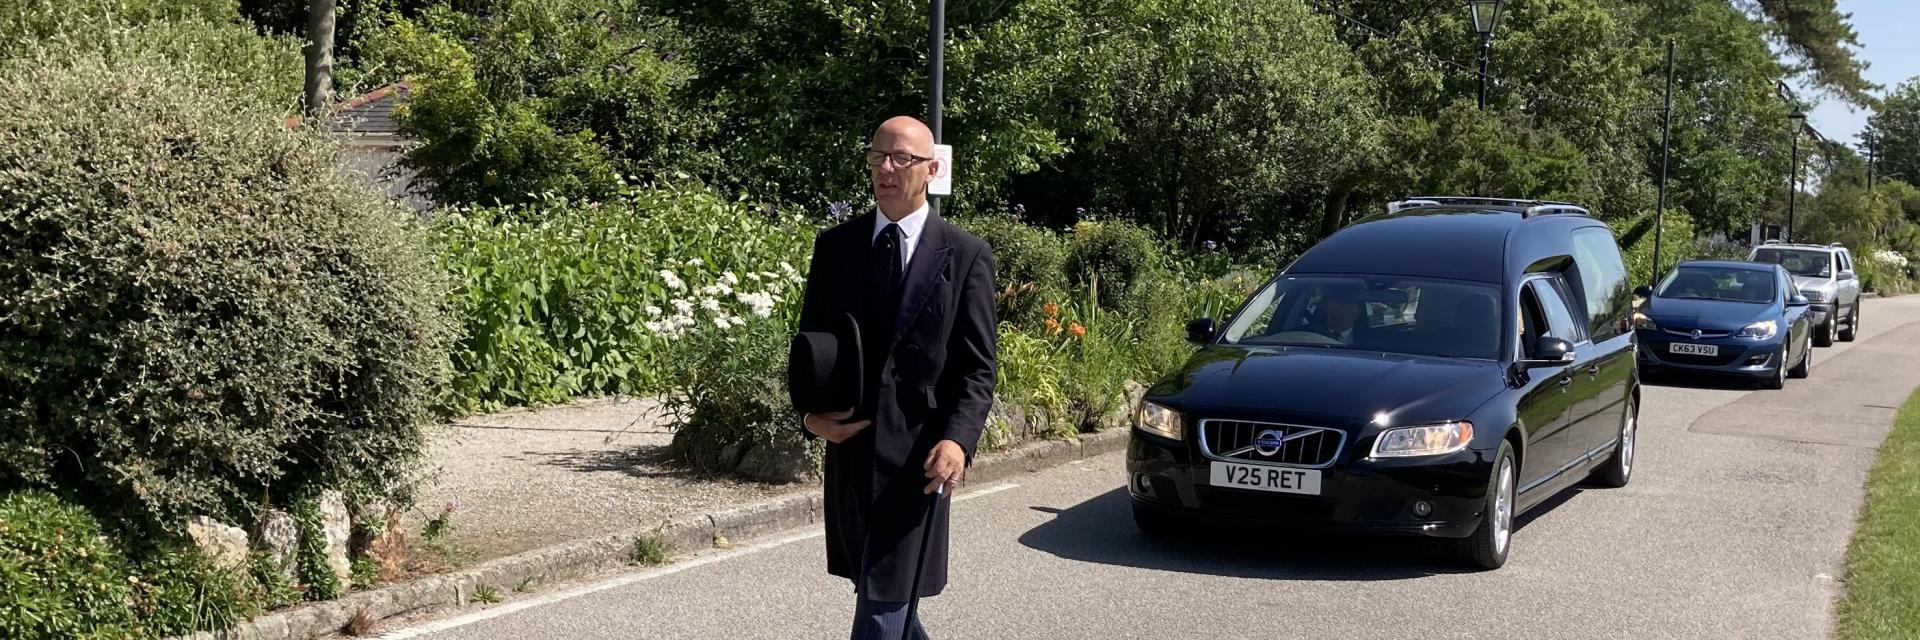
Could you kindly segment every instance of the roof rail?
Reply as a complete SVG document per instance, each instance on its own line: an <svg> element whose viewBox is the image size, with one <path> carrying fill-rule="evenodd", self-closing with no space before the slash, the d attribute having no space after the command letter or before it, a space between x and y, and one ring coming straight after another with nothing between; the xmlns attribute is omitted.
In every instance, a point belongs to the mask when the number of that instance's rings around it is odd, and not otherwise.
<svg viewBox="0 0 1920 640"><path fill-rule="evenodd" d="M1844 244L1840 242L1834 242L1830 243L1829 247L1838 248L1845 248Z"/></svg>
<svg viewBox="0 0 1920 640"><path fill-rule="evenodd" d="M1781 240L1777 239L1768 239L1762 242L1763 246L1768 245L1778 245L1782 244Z"/></svg>
<svg viewBox="0 0 1920 640"><path fill-rule="evenodd" d="M1437 206L1442 204L1436 201L1427 199L1407 199L1388 203L1387 210L1389 214L1412 208L1431 206Z"/></svg>
<svg viewBox="0 0 1920 640"><path fill-rule="evenodd" d="M1547 214L1566 214L1586 216L1591 216L1591 212L1586 208L1571 204L1563 203L1542 203L1528 208L1524 215L1528 217Z"/></svg>

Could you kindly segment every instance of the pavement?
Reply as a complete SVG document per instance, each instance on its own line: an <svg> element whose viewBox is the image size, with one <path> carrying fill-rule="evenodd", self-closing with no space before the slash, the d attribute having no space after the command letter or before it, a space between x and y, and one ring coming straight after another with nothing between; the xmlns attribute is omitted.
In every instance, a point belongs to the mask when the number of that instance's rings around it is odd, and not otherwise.
<svg viewBox="0 0 1920 640"><path fill-rule="evenodd" d="M1862 484L1894 412L1920 377L1920 296L1867 301L1860 341L1817 350L1811 379L1789 381L1785 391L1758 391L1709 381L1646 389L1635 478L1624 489L1570 488L1522 518L1509 563L1497 572L1464 572L1439 559L1434 545L1419 540L1221 530L1187 543L1152 543L1131 524L1119 453L969 488L955 509L953 581L945 595L924 601L921 610L931 635L946 638L1103 638L1130 637L1289 638L1824 638L1829 634L1844 552L1862 499ZM382 637L450 639L567 638L845 638L854 598L847 582L826 576L819 530L805 528L589 582L548 586L497 604L393 630Z"/></svg>
<svg viewBox="0 0 1920 640"><path fill-rule="evenodd" d="M795 491L818 491L812 484L770 485L696 472L670 459L665 450L673 437L665 415L655 400L629 397L600 399L537 409L519 409L463 418L436 431L429 457L430 474L408 519L409 531L419 531L422 522L448 505L456 505L449 542L467 564L533 550L560 541L595 537L654 524L674 515L718 511Z"/></svg>

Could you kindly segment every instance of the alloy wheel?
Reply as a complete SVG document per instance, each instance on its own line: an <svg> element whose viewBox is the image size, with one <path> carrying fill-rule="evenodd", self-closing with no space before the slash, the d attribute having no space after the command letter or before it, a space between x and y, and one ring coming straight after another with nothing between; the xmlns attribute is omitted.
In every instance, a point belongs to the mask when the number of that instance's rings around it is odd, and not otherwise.
<svg viewBox="0 0 1920 640"><path fill-rule="evenodd" d="M1621 477L1631 476L1637 429L1637 406L1630 400L1626 408L1627 416L1623 423L1620 444L1620 457Z"/></svg>
<svg viewBox="0 0 1920 640"><path fill-rule="evenodd" d="M1499 471L1499 482L1494 515L1494 541L1496 551L1504 553L1509 543L1512 534L1514 474L1511 458L1503 458Z"/></svg>

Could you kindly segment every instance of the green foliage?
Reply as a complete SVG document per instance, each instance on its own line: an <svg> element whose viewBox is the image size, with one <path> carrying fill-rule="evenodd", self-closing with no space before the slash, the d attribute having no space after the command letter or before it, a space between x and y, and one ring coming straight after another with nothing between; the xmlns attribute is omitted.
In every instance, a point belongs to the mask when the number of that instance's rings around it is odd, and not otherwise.
<svg viewBox="0 0 1920 640"><path fill-rule="evenodd" d="M1776 41L1805 63L1796 71L1808 74L1816 85L1857 105L1866 106L1874 103L1870 92L1880 88L1862 77L1867 64L1854 55L1862 46L1849 21L1851 15L1840 11L1837 0L1756 0L1761 12L1774 22Z"/></svg>
<svg viewBox="0 0 1920 640"><path fill-rule="evenodd" d="M298 541L295 551L296 574L305 587L304 596L311 601L333 600L344 594L346 585L340 583L337 575L332 572L326 557L326 542L318 498L308 497L296 501L291 514L295 521L299 532Z"/></svg>
<svg viewBox="0 0 1920 640"><path fill-rule="evenodd" d="M726 473L738 470L749 473L755 470L740 467L748 451L759 448L770 451L806 451L802 435L797 428L785 383L786 359L790 325L776 318L746 318L742 324L725 327L702 327L689 331L670 353L668 361L672 379L661 401L676 429L672 450L675 456L704 471ZM757 480L786 480L778 477L764 477Z"/></svg>
<svg viewBox="0 0 1920 640"><path fill-rule="evenodd" d="M630 553L630 559L639 564L650 566L664 565L668 562L665 541L659 537L649 536L636 537Z"/></svg>
<svg viewBox="0 0 1920 640"><path fill-rule="evenodd" d="M1914 394L1904 404L1879 450L1866 483L1864 505L1846 553L1845 593L1836 606L1833 636L1842 640L1860 640L1920 636L1920 591L1911 587L1920 580L1920 537L1911 534L1920 524L1920 394Z"/></svg>
<svg viewBox="0 0 1920 640"><path fill-rule="evenodd" d="M250 581L217 568L189 546L164 536L152 538L139 548L130 548L83 508L46 492L30 490L0 494L0 589L8 606L0 607L0 636L19 639L164 637L225 629L259 611L259 593Z"/></svg>
<svg viewBox="0 0 1920 640"><path fill-rule="evenodd" d="M0 219L0 360L0 474L8 485L69 489L88 505L152 525L171 528L194 514L237 514L264 495L285 497L312 487L339 487L364 496L396 491L419 454L445 370L447 333L436 271L415 219L337 167L337 144L315 133L287 130L256 102L223 93L186 69L152 61L79 55L9 63L0 73Z"/></svg>
<svg viewBox="0 0 1920 640"><path fill-rule="evenodd" d="M1902 180L1909 184L1920 184L1920 76L1906 81L1887 94L1873 114L1869 116L1867 130L1863 133L1874 141L1877 158L1876 165L1880 176ZM1920 207L1907 207L1908 213L1920 220Z"/></svg>
<svg viewBox="0 0 1920 640"><path fill-rule="evenodd" d="M0 60L49 56L98 55L105 51L127 59L156 58L198 68L203 80L262 101L281 111L294 108L301 92L303 68L298 38L260 35L237 12L231 0L0 0Z"/></svg>
<svg viewBox="0 0 1920 640"><path fill-rule="evenodd" d="M356 590L364 590L373 588L378 583L379 575L379 564L371 558L361 557L353 559L351 565L352 576L351 581L351 587Z"/></svg>
<svg viewBox="0 0 1920 640"><path fill-rule="evenodd" d="M955 220L957 224L986 241L993 249L996 269L995 282L1001 289L996 295L998 319L1021 327L1036 328L1043 319L1045 302L1065 299L1068 245L1060 235L1040 227L1024 224L1010 216L992 215Z"/></svg>
<svg viewBox="0 0 1920 640"><path fill-rule="evenodd" d="M1664 217L1660 238L1659 273L1654 272L1655 252L1654 216L1650 214L1615 223L1613 227L1622 251L1622 258L1628 270L1628 284L1633 287L1656 284L1658 279L1680 262L1694 258L1699 250L1695 243L1692 224L1686 216L1671 211Z"/></svg>
<svg viewBox="0 0 1920 640"><path fill-rule="evenodd" d="M1070 238L1070 251L1065 267L1069 281L1078 289L1095 292L1098 304L1107 309L1117 309L1134 291L1140 281L1156 274L1165 268L1166 252L1152 232L1140 226L1120 221L1084 222L1076 226Z"/></svg>
<svg viewBox="0 0 1920 640"><path fill-rule="evenodd" d="M761 311L790 321L797 312L799 274L810 250L814 228L793 214L769 215L746 201L728 201L701 190L667 188L632 191L602 205L552 198L525 206L450 210L440 215L434 239L455 282L451 296L465 321L464 336L452 355L456 369L451 401L457 413L509 405L565 402L577 396L656 391L664 384L665 354L669 343L684 332L712 332L715 320L749 318Z"/></svg>
<svg viewBox="0 0 1920 640"><path fill-rule="evenodd" d="M597 198L612 196L624 178L646 181L692 171L711 162L696 143L714 129L703 107L685 100L680 89L691 79L692 70L661 45L676 39L672 31L637 13L631 0L486 0L433 6L414 18L392 16L393 22L363 44L364 64L410 75L415 86L411 99L396 115L403 128L423 141L408 157L440 202L515 203L535 201L545 195Z"/></svg>
<svg viewBox="0 0 1920 640"><path fill-rule="evenodd" d="M453 518L455 507L451 502L423 524L421 539L423 543L431 547L444 547L448 542L454 527Z"/></svg>
<svg viewBox="0 0 1920 640"><path fill-rule="evenodd" d="M255 550L249 556L249 570L254 581L259 585L261 597L260 605L263 610L273 610L299 603L303 598L301 591L276 564L271 555L263 550Z"/></svg>
<svg viewBox="0 0 1920 640"><path fill-rule="evenodd" d="M0 495L0 593L5 593L6 606L0 608L0 636L22 639L87 638L118 638L139 634L140 623L131 605L136 601L129 562L90 513L52 495L34 490Z"/></svg>
<svg viewBox="0 0 1920 640"><path fill-rule="evenodd" d="M484 604L494 604L500 602L502 599L497 589L491 585L481 584L476 586L474 593L474 600Z"/></svg>

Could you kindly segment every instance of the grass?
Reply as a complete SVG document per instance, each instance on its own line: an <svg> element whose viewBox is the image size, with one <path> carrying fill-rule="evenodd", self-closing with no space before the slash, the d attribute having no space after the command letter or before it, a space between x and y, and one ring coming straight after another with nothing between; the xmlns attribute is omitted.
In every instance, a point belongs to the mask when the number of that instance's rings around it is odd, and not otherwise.
<svg viewBox="0 0 1920 640"><path fill-rule="evenodd" d="M630 559L639 564L649 566L657 566L667 563L666 547L664 540L656 537L644 536L635 539Z"/></svg>
<svg viewBox="0 0 1920 640"><path fill-rule="evenodd" d="M474 600L484 604L494 604L500 602L502 599L497 589L489 585L482 584L476 586L474 593Z"/></svg>
<svg viewBox="0 0 1920 640"><path fill-rule="evenodd" d="M1920 637L1920 534L1920 462L1920 392L1916 392L1899 412L1868 479L1865 506L1847 554L1846 593L1838 609L1837 637L1842 640Z"/></svg>

